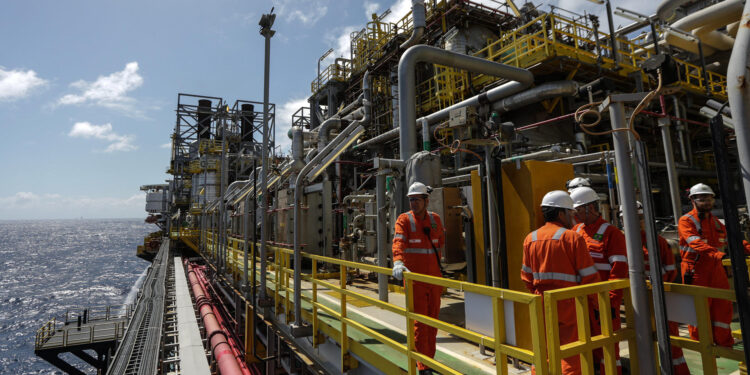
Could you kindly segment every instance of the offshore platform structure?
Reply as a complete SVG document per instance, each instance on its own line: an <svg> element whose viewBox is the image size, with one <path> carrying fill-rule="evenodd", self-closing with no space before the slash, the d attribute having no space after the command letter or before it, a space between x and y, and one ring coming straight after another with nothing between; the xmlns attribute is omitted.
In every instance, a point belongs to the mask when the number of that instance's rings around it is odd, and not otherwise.
<svg viewBox="0 0 750 375"><path fill-rule="evenodd" d="M162 321L162 349L157 372L412 374L419 360L442 374L522 373L534 365L538 374L560 374L560 359L580 355L584 373L593 375L592 352L604 349L604 373L617 374L613 345L620 345L623 365L632 375L671 372L670 346L684 347L690 369L716 374L728 367L744 371L748 356L741 345L730 348L715 345L709 333L694 341L683 332L688 324L710 333L709 298L731 300L739 317L732 326L736 340L747 339L750 309L747 293L660 282L658 251L649 251L650 274L645 271L642 247L656 248L656 233L667 238L678 256L676 223L688 206L682 190L700 181L720 188L730 239L731 266L737 291L748 288L746 260L735 245L743 239L736 208L748 207L738 192L748 183L745 143L747 93L728 76L748 50L747 8L741 0L709 1L663 0L654 16L616 7L615 13L634 20L626 27L603 29L597 16L528 3L519 8L511 0L495 8L467 0L413 1L411 13L391 23L386 14L374 14L363 29L351 33L351 56L335 58L312 80L309 107L301 108L289 119L275 119L273 104L238 100L230 108L222 98L179 94L168 184L144 186L155 203L160 193L165 205L149 211L162 230L163 243L139 248L139 255L164 262L167 288L164 311L184 311ZM539 207L544 193L564 187L573 177L586 177L600 194L603 218L624 228L631 278L545 292L544 297L528 293L520 277L523 238L544 222ZM446 250L441 256L445 279L406 272L403 284L391 278L391 245L396 217L406 210L405 189L416 180L434 187L428 209L440 215L446 228ZM623 292L622 328L603 317L599 335L591 335L586 299L593 298L606 305L613 290ZM444 286L440 321L414 312L413 282ZM557 326L557 300L577 300L579 340L562 346ZM430 359L416 351L413 329L416 321L439 329L436 357ZM289 126L290 155L275 154L275 126ZM643 202L648 240L642 244L635 200ZM669 335L667 320L681 324L681 335ZM263 32L268 44L273 33L266 17Z"/></svg>

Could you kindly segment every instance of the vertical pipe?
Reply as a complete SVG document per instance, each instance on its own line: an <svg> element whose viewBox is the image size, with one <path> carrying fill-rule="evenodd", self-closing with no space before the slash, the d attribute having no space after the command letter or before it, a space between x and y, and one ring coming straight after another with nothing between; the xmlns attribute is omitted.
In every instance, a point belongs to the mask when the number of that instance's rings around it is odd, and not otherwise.
<svg viewBox="0 0 750 375"><path fill-rule="evenodd" d="M243 290L243 295L246 299L248 297L247 293L249 289L248 280L248 266L249 260L248 256L249 242L249 232L250 228L249 221L249 215L250 193L248 192L245 197L244 201L243 210L243 239L244 243L243 250L243 276L242 280Z"/></svg>
<svg viewBox="0 0 750 375"><path fill-rule="evenodd" d="M481 213L482 217L482 222L483 244L482 255L484 258L485 267L482 271L485 279L485 284L490 286L493 285L491 278L492 274L490 262L488 255L487 249L490 245L490 233L489 224L490 220L488 220L490 210L488 206L488 191L486 183L480 184L482 207ZM479 163L479 176L484 183L488 178L485 164Z"/></svg>
<svg viewBox="0 0 750 375"><path fill-rule="evenodd" d="M506 231L504 199L503 182L502 178L503 174L501 161L493 157L493 160L495 164L496 194L496 200L497 208L496 212L498 224L498 233L499 239L498 248L500 275L500 288L509 288L509 270L507 249L506 236ZM497 150L500 151L499 147Z"/></svg>
<svg viewBox="0 0 750 375"><path fill-rule="evenodd" d="M608 20L610 35L610 39L612 51L612 56L614 63L614 70L619 70L618 61L619 61L617 47L617 43L614 29L612 11L611 7L610 0L606 0L606 3L605 3Z"/></svg>
<svg viewBox="0 0 750 375"><path fill-rule="evenodd" d="M680 154L682 163L688 164L686 141L685 137L686 129L687 124L677 119L677 127L676 127L678 134L678 141L680 145ZM672 96L674 109L676 118L683 118L681 115L679 99L675 96Z"/></svg>
<svg viewBox="0 0 750 375"><path fill-rule="evenodd" d="M629 151L627 134L621 131L613 132L613 139L617 169L619 198L623 214L623 224L625 232L631 295L635 318L636 343L638 350L640 373L646 374L655 372L655 363L653 342L651 338L651 316L649 307L648 294L644 277L643 253L640 235L640 228L637 212L631 160ZM627 127L623 102L612 102L609 107L610 115L613 129L621 129Z"/></svg>
<svg viewBox="0 0 750 375"><path fill-rule="evenodd" d="M227 255L228 251L227 246L227 230L226 205L225 198L228 180L227 150L226 135L228 131L226 120L226 112L223 112L224 115L221 122L222 126L222 141L221 164L221 177L219 199L219 205L221 225L222 230L221 235L222 261L221 262L223 274L227 272Z"/></svg>
<svg viewBox="0 0 750 375"><path fill-rule="evenodd" d="M728 237L728 247L733 273L734 291L741 291L736 293L743 343L750 342L750 298L748 292L750 285L744 251L742 244L742 233L739 227L739 216L737 209L736 195L733 188L733 179L728 170L729 163L722 116L720 109L715 117L710 120L711 133L716 160L716 167L719 180L719 185ZM750 364L750 351L746 348L744 352L745 364ZM747 2L745 17L748 17L750 2ZM742 168L748 168L744 164ZM736 125L735 130L740 127Z"/></svg>
<svg viewBox="0 0 750 375"><path fill-rule="evenodd" d="M265 39L264 76L263 126L262 160L261 183L262 195L261 206L261 249L260 253L261 261L261 269L260 278L261 288L260 299L266 301L266 280L267 258L267 231L268 173L269 162L268 157L269 152L268 147L270 141L269 126L269 82L270 60L270 41L275 32L271 28L271 24L261 30L261 33ZM276 17L273 14L265 15L272 19Z"/></svg>
<svg viewBox="0 0 750 375"><path fill-rule="evenodd" d="M615 186L614 169L610 159L608 151L605 157L606 168L608 187L609 198L610 208L610 217L612 221L616 226L620 226L619 220L618 209L618 203L616 194L615 190Z"/></svg>
<svg viewBox="0 0 750 375"><path fill-rule="evenodd" d="M378 266L383 267L387 267L387 256L388 252L386 216L387 205L386 196L386 176L382 171L378 171L376 178L376 199L377 221L377 238L378 260ZM388 276L383 274L378 274L378 293L380 301L388 302Z"/></svg>
<svg viewBox="0 0 750 375"><path fill-rule="evenodd" d="M640 141L635 141L635 155L642 202L646 236L650 268L649 273L652 289L652 294L654 309L654 316L659 356L659 367L661 375L672 375L671 345L670 341L662 276L662 268L656 230L654 222L654 208L652 195L650 191L650 176L644 142Z"/></svg>
<svg viewBox="0 0 750 375"><path fill-rule="evenodd" d="M727 74L727 89L732 117L735 124L735 130L741 175L746 200L750 200L750 128L750 86L750 43L750 17L750 2L746 2L743 11L739 30L737 34L728 67Z"/></svg>
<svg viewBox="0 0 750 375"><path fill-rule="evenodd" d="M670 199L672 204L673 218L675 226L677 225L682 212L681 207L681 202L679 194L679 179L675 165L670 126L670 120L667 116L658 120L658 121L663 143L669 188Z"/></svg>
<svg viewBox="0 0 750 375"><path fill-rule="evenodd" d="M485 146L486 191L488 219L489 243L490 255L491 285L495 287L500 287L500 276L497 246L498 239L497 220L497 210L495 206L494 182L492 178L495 171L490 155L492 150L492 146Z"/></svg>

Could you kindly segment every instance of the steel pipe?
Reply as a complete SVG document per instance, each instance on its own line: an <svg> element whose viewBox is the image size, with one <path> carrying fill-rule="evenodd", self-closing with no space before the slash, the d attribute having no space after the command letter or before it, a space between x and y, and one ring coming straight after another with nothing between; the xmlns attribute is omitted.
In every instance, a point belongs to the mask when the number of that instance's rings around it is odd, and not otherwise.
<svg viewBox="0 0 750 375"><path fill-rule="evenodd" d="M577 96L580 85L574 81L557 81L543 84L497 101L492 104L492 110L500 112L507 112L519 108L551 98L563 96Z"/></svg>
<svg viewBox="0 0 750 375"><path fill-rule="evenodd" d="M426 12L425 5L423 0L412 0L412 7L413 29L412 33L409 38L403 43L400 46L401 49L407 49L418 43L422 36L423 36L426 24Z"/></svg>
<svg viewBox="0 0 750 375"><path fill-rule="evenodd" d="M733 122L735 123L735 132L739 158L740 169L746 200L750 200L750 128L750 82L750 28L750 0L745 4L736 41L731 56L727 72L727 89Z"/></svg>
<svg viewBox="0 0 750 375"><path fill-rule="evenodd" d="M667 169L667 174L669 186L669 191L670 199L672 204L673 218L675 226L678 224L679 219L682 215L682 208L679 190L679 179L674 159L670 126L670 122L669 118L660 118L658 121L661 133Z"/></svg>
<svg viewBox="0 0 750 375"><path fill-rule="evenodd" d="M626 133L619 131L613 133L613 139L616 163L620 166L617 170L619 199L623 214L623 224L625 232L631 295L634 313L635 327L639 361L638 365L641 373L648 374L656 370L653 343L651 336L651 317L648 291L644 277L645 271L639 221L636 205L635 190L631 165L630 150ZM628 127L625 118L625 111L623 102L611 102L609 107L612 129L622 129Z"/></svg>
<svg viewBox="0 0 750 375"><path fill-rule="evenodd" d="M388 235L386 221L387 206L386 187L386 176L384 171L378 171L376 177L376 198L377 224L377 265L381 267L387 267L387 257L390 252L390 248L388 245ZM380 301L388 302L388 275L382 274L378 274L378 296Z"/></svg>
<svg viewBox="0 0 750 375"><path fill-rule="evenodd" d="M527 70L518 68L476 57L452 52L425 45L419 45L409 48L401 57L398 68L400 139L400 160L408 160L416 151L416 95L415 70L416 64L420 62L428 62L454 68L463 69L476 73L504 78L518 82L527 87L533 83L533 74Z"/></svg>

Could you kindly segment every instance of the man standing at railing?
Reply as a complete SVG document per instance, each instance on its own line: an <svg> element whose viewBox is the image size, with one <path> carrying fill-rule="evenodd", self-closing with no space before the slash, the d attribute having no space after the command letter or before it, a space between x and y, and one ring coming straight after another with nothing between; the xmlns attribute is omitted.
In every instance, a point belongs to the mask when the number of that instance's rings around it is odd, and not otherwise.
<svg viewBox="0 0 750 375"><path fill-rule="evenodd" d="M442 278L438 252L444 245L444 230L440 216L436 213L427 211L430 193L432 189L420 182L415 182L409 187L408 195L411 211L401 214L396 221L392 248L394 265L393 270L393 276L401 281L404 272L414 272ZM414 312L437 319L440 309L442 287L415 281L413 287ZM416 351L433 358L436 350L437 329L416 321L414 331ZM425 364L418 362L419 375L432 374L432 372Z"/></svg>
<svg viewBox="0 0 750 375"><path fill-rule="evenodd" d="M659 258L661 262L661 274L664 282L674 282L677 275L674 255L666 239L659 235L657 237ZM690 375L690 371L684 357L683 351L679 346L672 345L671 351L672 355L673 375ZM641 238L643 246L645 271L648 273L650 269L649 258L649 250L647 246L645 227L645 219L643 215L643 207L641 202L637 202L637 211L639 215L641 232ZM679 323L669 321L669 333L673 336L679 336ZM622 207L620 207L620 217L623 217Z"/></svg>
<svg viewBox="0 0 750 375"><path fill-rule="evenodd" d="M579 223L573 229L584 238L591 257L602 281L628 278L628 269L625 238L622 232L602 219L599 207L599 196L592 188L583 186L575 189L570 193L576 213L576 219ZM609 312L600 310L594 313L594 321L592 321L592 335L601 335L601 326L598 320L600 314L612 314L613 332L621 329L620 307L622 303L622 290L616 291L610 291L610 300L611 308ZM601 373L604 373L604 359L602 349L596 349L593 353L595 363L600 363ZM618 375L622 373L622 368L619 353L619 345L614 345Z"/></svg>
<svg viewBox="0 0 750 375"><path fill-rule="evenodd" d="M601 281L583 238L570 229L573 223L573 200L565 191L556 190L548 193L543 197L541 207L545 222L543 226L527 235L523 245L523 258L521 272L521 278L530 292L541 296L546 291ZM578 340L576 312L574 301L570 299L558 301L558 324L560 343L562 345ZM563 374L581 374L580 357L577 355L561 360Z"/></svg>
<svg viewBox="0 0 750 375"><path fill-rule="evenodd" d="M714 193L708 185L700 183L690 188L689 197L693 205L693 209L679 219L678 228L682 261L681 266L683 281L686 284L723 289L730 289L727 275L722 264L722 260L726 255L723 251L726 246L726 227L711 213L714 203ZM733 346L734 342L730 327L733 312L732 303L726 300L708 298L714 342L719 345L729 347ZM698 340L698 332L697 327L689 326L691 339Z"/></svg>

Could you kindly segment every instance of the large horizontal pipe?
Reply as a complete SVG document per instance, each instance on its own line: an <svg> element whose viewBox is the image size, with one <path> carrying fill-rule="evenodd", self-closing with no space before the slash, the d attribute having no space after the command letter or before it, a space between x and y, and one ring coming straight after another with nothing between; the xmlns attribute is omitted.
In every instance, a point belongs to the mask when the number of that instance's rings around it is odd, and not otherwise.
<svg viewBox="0 0 750 375"><path fill-rule="evenodd" d="M507 112L519 108L551 98L566 96L574 96L578 94L579 84L574 81L557 81L543 84L509 97L497 101L492 104L492 109L499 112Z"/></svg>
<svg viewBox="0 0 750 375"><path fill-rule="evenodd" d="M398 68L399 110L400 134L400 160L408 160L417 150L417 143L416 130L417 126L416 115L416 82L415 72L416 64L420 62L428 62L454 68L467 70L474 73L478 73L507 79L518 82L528 88L533 82L533 75L530 71L472 56L460 54L434 47L423 45L410 47L401 57Z"/></svg>

